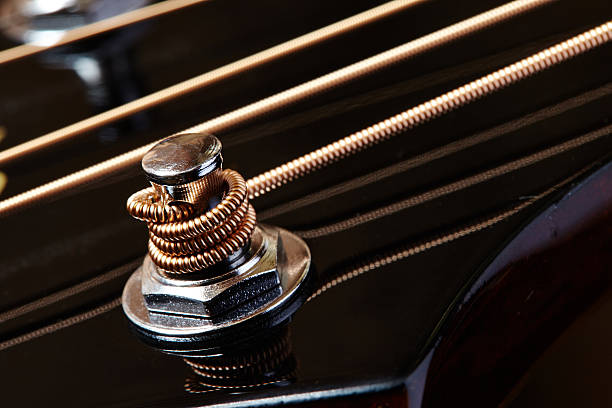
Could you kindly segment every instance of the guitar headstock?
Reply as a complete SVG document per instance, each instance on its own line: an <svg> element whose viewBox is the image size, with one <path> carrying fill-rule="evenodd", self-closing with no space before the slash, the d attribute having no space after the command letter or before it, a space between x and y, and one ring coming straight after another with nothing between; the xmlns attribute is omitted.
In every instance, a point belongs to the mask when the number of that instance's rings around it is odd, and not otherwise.
<svg viewBox="0 0 612 408"><path fill-rule="evenodd" d="M153 2L147 19L141 15L145 2L135 2L134 14L99 33L45 49L14 50L24 39L5 32L0 41L0 364L7 370L2 401L10 405L201 405L224 402L247 406L266 403L341 404L387 403L391 406L496 405L506 398L533 361L609 285L611 180L610 85L610 2L603 0L568 2L522 0L499 10L504 1L397 1L305 2L213 0ZM294 308L273 323L234 332L235 344L215 356L203 345L184 351L160 334L156 345L130 324L121 307L121 295L130 276L143 264L149 238L145 224L132 219L125 208L129 196L150 186L140 167L142 156L160 139L195 128L215 134L223 146L223 167L240 173L259 223L288 231L311 253L312 278ZM156 180L160 202L188 201L176 187L193 180ZM202 215L227 193L207 186L197 204ZM30 53L18 58L2 51ZM172 317L182 311L162 309Z"/></svg>

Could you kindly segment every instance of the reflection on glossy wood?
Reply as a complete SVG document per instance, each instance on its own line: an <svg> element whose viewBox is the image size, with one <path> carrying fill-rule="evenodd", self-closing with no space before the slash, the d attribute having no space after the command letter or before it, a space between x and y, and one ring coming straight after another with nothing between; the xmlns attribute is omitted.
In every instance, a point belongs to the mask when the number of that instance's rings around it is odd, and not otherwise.
<svg viewBox="0 0 612 408"><path fill-rule="evenodd" d="M512 248L506 259L510 264L502 268L486 287L465 304L454 318L434 356L428 381L425 406L447 406L458 402L475 406L494 406L502 399L530 364L575 317L611 284L612 262L612 165L608 165L589 180L581 191L570 195L541 215L525 230L534 235L550 236L551 245L537 238L526 236Z"/></svg>

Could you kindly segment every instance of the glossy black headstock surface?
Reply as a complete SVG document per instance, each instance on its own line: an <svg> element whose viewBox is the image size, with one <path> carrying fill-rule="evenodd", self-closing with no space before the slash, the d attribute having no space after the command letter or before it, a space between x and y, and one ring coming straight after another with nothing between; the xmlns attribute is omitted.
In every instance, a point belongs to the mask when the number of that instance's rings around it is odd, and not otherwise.
<svg viewBox="0 0 612 408"><path fill-rule="evenodd" d="M88 312L117 299L128 276L139 265L146 251L147 229L126 214L126 197L147 184L139 167L68 193L55 201L0 219L0 311L10 311L101 275L100 281L15 317L0 313L0 364L3 368L2 402L9 405L144 406L157 404L187 406L287 394L297 401L312 390L327 390L318 397L381 390L401 385L431 351L444 325L451 325L456 305L508 241L543 209L609 160L612 140L608 135L580 147L473 186L339 232L307 240L318 275L325 280L385 252L468 224L536 195L589 166L585 174L534 205L496 225L376 269L328 290L301 308L288 326L298 374L293 382L242 394L225 389L190 396L183 386L191 371L182 360L145 346L131 332L119 306L90 318ZM303 231L327 225L401 200L517 159L608 125L612 100L610 81L611 48L608 44L416 128L253 201L261 220L291 230ZM131 28L126 35L108 35L0 67L0 125L7 131L0 148L10 147L126 101L170 85L381 3L369 1L330 2L228 1L208 2ZM608 0L579 2L561 1L544 7L259 120L217 135L223 143L224 166L250 177L603 22L612 15ZM362 29L113 124L2 170L9 179L2 199L300 83L503 3L499 1L431 1ZM319 192L487 130L492 136L487 141L403 171L389 172L335 196ZM100 77L99 88L88 86L74 73L74 55L97 60ZM68 326L57 330L44 329L58 323ZM2 38L3 49L13 45Z"/></svg>

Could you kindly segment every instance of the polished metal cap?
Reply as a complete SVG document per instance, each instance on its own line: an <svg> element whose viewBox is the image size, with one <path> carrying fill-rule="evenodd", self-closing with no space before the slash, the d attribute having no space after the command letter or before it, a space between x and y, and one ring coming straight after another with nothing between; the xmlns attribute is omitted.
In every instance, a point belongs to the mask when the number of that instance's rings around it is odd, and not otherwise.
<svg viewBox="0 0 612 408"><path fill-rule="evenodd" d="M159 142L145 154L142 160L142 167L148 178L152 182L160 185L171 186L186 184L200 179L210 173L222 167L221 143L215 136L202 134L181 134L171 136Z"/></svg>

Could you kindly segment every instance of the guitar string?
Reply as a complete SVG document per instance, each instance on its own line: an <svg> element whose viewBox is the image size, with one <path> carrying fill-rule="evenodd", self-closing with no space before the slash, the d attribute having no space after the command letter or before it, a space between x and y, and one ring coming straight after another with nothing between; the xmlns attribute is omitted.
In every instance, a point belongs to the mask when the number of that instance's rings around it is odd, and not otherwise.
<svg viewBox="0 0 612 408"><path fill-rule="evenodd" d="M253 178L247 181L251 198L255 198L287 182L373 145L401 132L441 115L536 73L607 42L612 38L612 22L608 22L490 74L370 127ZM4 200L0 202L0 216L6 215L14 211L49 198L82 184L93 181L101 176L108 175L125 167L127 161L133 160L137 149ZM197 127L188 130L197 132L205 130Z"/></svg>
<svg viewBox="0 0 612 408"><path fill-rule="evenodd" d="M82 317L82 316L86 316L88 312L84 314L78 315L70 319L63 321L63 323L70 322L74 319L76 318L75 322L81 321ZM37 330L36 333L43 333L38 335L43 335L48 331L48 327L45 328ZM104 305L89 312L89 313L96 310L103 310L109 305L114 302L111 302L111 303ZM21 336L21 338L25 338L25 339L29 338L28 335L23 335L25 336ZM9 344L13 344L9 342L5 342L0 344L0 345L4 345L5 343ZM63 327L62 322L60 322L58 327ZM68 324L71 325L75 323L73 323ZM1 346L0 349L2 349ZM23 340L26 341L28 340Z"/></svg>
<svg viewBox="0 0 612 408"><path fill-rule="evenodd" d="M387 255L353 269L346 273L328 282L307 299L308 302L341 283L357 277L369 271L383 267L403 259L409 256L417 254L462 237L487 228L500 222L510 217L544 196L557 189L558 185L521 204L511 209L501 213L496 217L492 217L469 228L459 229L452 234L439 237L426 243L422 243ZM116 299L91 311L83 313L59 323L66 323L62 327L58 327L55 331L65 328L107 312L113 309L120 304L120 299ZM50 333L46 332L40 333L34 338ZM4 343L0 343L0 350L4 349ZM185 386L187 389L187 382Z"/></svg>
<svg viewBox="0 0 612 408"><path fill-rule="evenodd" d="M604 97L612 93L612 82L598 88L570 98L559 103L542 109L468 137L461 139L392 165L346 181L338 183L330 187L258 212L258 218L263 221L331 198L383 180L407 171L427 164L465 150L469 148L501 137L550 118L555 117Z"/></svg>
<svg viewBox="0 0 612 408"><path fill-rule="evenodd" d="M538 6L551 2L553 0L516 0L442 29L361 61L335 71L258 101L178 133L214 133L235 126L311 97L409 58L453 41L521 14ZM0 202L0 216L5 215L15 210L52 197L60 193L120 171L137 164L143 155L157 142L153 142L95 165L9 198ZM52 143L58 138L63 138L63 129L54 136L47 136L29 141L27 145ZM8 150L2 153L7 158ZM80 127L79 123L70 126Z"/></svg>
<svg viewBox="0 0 612 408"><path fill-rule="evenodd" d="M527 55L540 50L544 46L563 40L563 35L556 34L538 38L525 43L455 65L443 67L437 70L422 73L404 80L353 95L347 95L339 99L306 107L295 112L289 112L285 115L265 121L257 122L250 126L240 127L222 135L224 148L233 147L267 137L284 133L291 134L295 129L338 117L356 109L363 109L401 98L408 98L447 83L458 82L461 78L472 77L480 72L488 72L513 61L517 55Z"/></svg>
<svg viewBox="0 0 612 408"><path fill-rule="evenodd" d="M61 290L35 300L18 307L0 313L0 324L32 312L46 307L50 305L88 290L99 286L114 279L133 271L143 262L140 257L138 260L130 262L108 272Z"/></svg>
<svg viewBox="0 0 612 408"><path fill-rule="evenodd" d="M9 348L43 336L88 320L112 310L121 304L121 297L112 300L102 305L96 307L89 310L59 321L41 328L7 340L0 343L0 351L4 350Z"/></svg>
<svg viewBox="0 0 612 408"><path fill-rule="evenodd" d="M350 32L430 0L395 0L381 5L267 49L158 91L117 107L77 122L0 152L0 165L5 165L19 159L23 159L30 154L47 148L136 113L156 106L196 91L281 58L295 53L336 37Z"/></svg>
<svg viewBox="0 0 612 408"><path fill-rule="evenodd" d="M573 176L535 196L517 205L506 211L496 213L477 222L458 229L454 229L447 233L436 236L431 239L414 244L377 258L373 258L351 269L339 276L325 283L307 299L307 303L333 287L363 274L405 259L410 256L425 252L430 249L443 245L472 234L486 229L507 219L535 203L539 200L562 187L584 173L585 168ZM12 347L77 324L111 311L121 304L121 296L108 302L84 312L7 340L0 343L0 351ZM588 165L587 169L593 167Z"/></svg>
<svg viewBox="0 0 612 408"><path fill-rule="evenodd" d="M30 56L55 48L66 45L111 31L125 27L174 12L183 9L202 3L210 1L211 0L165 0L105 19L66 31L58 41L52 44L46 45L42 45L34 43L27 43L4 50L0 51L0 65Z"/></svg>
<svg viewBox="0 0 612 408"><path fill-rule="evenodd" d="M612 131L612 125L609 125L565 142L540 151L530 155L482 172L405 199L347 219L320 227L303 231L292 231L304 239L312 239L337 233L387 216L422 204L441 197L454 193L532 165L561 154L610 135Z"/></svg>
<svg viewBox="0 0 612 408"><path fill-rule="evenodd" d="M537 112L529 114L500 126L482 132L482 139L477 135L474 141L479 143L487 140L487 135L497 134L512 130L513 131L547 118L553 114L558 115L577 106L581 106L599 97L607 95L612 89L612 84L607 84L599 88L543 109ZM390 175L397 174L408 169L423 165L431 159L443 157L429 152L423 155L392 166L359 178L305 197L308 204L321 200L325 200L334 195L348 190L362 187L373 181L378 181ZM15 318L32 310L38 309L61 299L63 291L56 293L0 314L0 323ZM283 210L278 212L278 207L258 213L258 219L267 220L273 216L291 211L306 205L292 205L293 200L288 208L285 204L278 206ZM99 279L105 280L113 278L114 270L107 276L102 274ZM77 289L78 286L67 290L69 295ZM93 282L84 282L85 287L90 287ZM446 147L431 152L444 151ZM299 199L294 202L302 203L303 199ZM462 139L455 143L463 143ZM421 156L428 159L421 160ZM468 138L464 141L472 140ZM344 188L345 184L349 188ZM332 192L327 193L328 189Z"/></svg>
<svg viewBox="0 0 612 408"><path fill-rule="evenodd" d="M478 222L470 224L416 243L401 247L398 249L390 251L382 255L376 255L366 260L351 268L348 268L345 272L321 285L307 300L308 302L319 296L339 284L355 278L365 273L397 262L411 256L416 255L437 247L491 227L507 219L533 204L563 187L575 180L594 166L591 165L584 168L561 182L537 195L530 198L523 202L518 204L507 210L499 212L486 218L482 219Z"/></svg>
<svg viewBox="0 0 612 408"><path fill-rule="evenodd" d="M550 67L612 40L612 20L601 25L505 67L419 105L391 117L376 124L268 171L247 181L250 199L264 194L294 179L298 178L372 146L389 138L463 106ZM197 132L198 126L189 130ZM0 201L0 215L2 204Z"/></svg>
<svg viewBox="0 0 612 408"><path fill-rule="evenodd" d="M612 86L608 84L596 90L588 92L584 94L561 103L516 120L500 127L507 131L519 129L513 124L524 126L530 124L535 120L540 120L549 116L545 112L559 114L573 107L581 105L608 93ZM33 309L37 309L51 303L55 303L59 299L64 299L63 291L56 293L33 302L6 312L0 314L0 323L28 312ZM418 157L407 161L408 165L401 163L392 171L383 168L381 174L376 173L366 181L371 182L372 179L379 180L385 174L396 174L409 168L422 164L430 159L443 156L438 156L434 153L426 160L422 160ZM260 213L260 219L266 219L281 212L274 209ZM486 140L488 134L496 133L499 131L497 127L483 133L482 137L482 141ZM107 275L102 275L99 279L105 280L113 278L114 270ZM95 278L93 282L83 282L84 288L90 287L99 278ZM78 286L66 290L68 295L76 291L79 292ZM465 139L468 145L472 145L469 138ZM476 136L474 142L481 139L480 136ZM347 190L340 185L341 192ZM453 144L447 145L451 151L456 150L449 147ZM283 212L287 212L288 208L283 208ZM423 156L427 157L431 155L427 153ZM442 151L448 149L443 146ZM456 143L462 144L463 140ZM359 185L362 183L354 183ZM355 188L354 184L351 188Z"/></svg>
<svg viewBox="0 0 612 408"><path fill-rule="evenodd" d="M368 213L322 227L304 231L293 231L304 238L312 239L336 233L382 217L388 216L447 194L452 193L530 165L575 148L608 135L612 129L611 125L583 135L564 143L560 144L523 158L503 165L491 170L485 171L448 185L434 189L391 205L379 208ZM134 269L142 261L139 259L88 280L12 309L0 313L0 324L7 321L58 302L62 300L98 286L123 275ZM593 100L587 96L600 95L605 86L597 90L555 105L547 110L561 112L569 106L568 102L575 101ZM543 110L527 117L538 116ZM530 122L521 118L522 124ZM266 217L259 217L261 221Z"/></svg>

